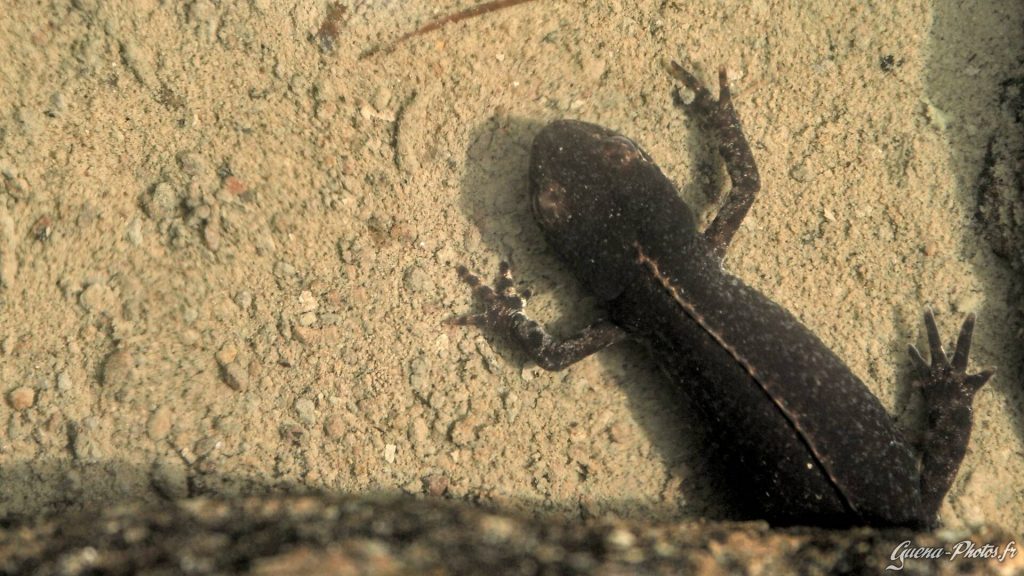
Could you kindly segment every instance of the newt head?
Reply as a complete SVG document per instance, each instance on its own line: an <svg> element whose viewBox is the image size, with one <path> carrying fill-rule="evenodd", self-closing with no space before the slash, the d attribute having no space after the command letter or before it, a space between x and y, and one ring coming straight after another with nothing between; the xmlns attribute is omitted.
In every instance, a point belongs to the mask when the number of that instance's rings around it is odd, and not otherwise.
<svg viewBox="0 0 1024 576"><path fill-rule="evenodd" d="M531 153L530 184L531 202L535 218L547 236L549 243L580 278L603 299L611 299L620 292L636 262L636 244L643 244L651 232L667 227L664 234L692 236L696 228L692 212L679 197L675 188L644 150L632 140L616 132L594 124L572 120L559 120L548 125L535 137Z"/></svg>

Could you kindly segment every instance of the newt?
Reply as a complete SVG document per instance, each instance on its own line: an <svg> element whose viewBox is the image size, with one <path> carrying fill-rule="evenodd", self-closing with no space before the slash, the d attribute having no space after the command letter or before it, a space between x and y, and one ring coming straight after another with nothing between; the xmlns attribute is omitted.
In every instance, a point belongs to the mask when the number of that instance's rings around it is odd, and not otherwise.
<svg viewBox="0 0 1024 576"><path fill-rule="evenodd" d="M975 315L967 315L951 358L946 353L931 309L923 313L931 363L913 346L908 347L916 369L925 374L921 390L928 421L919 459L876 397L848 367L791 313L723 269L723 257L760 188L758 169L732 102L725 69L720 70L718 99L692 73L672 62L670 73L694 94L689 103L677 96L677 103L715 137L732 186L716 217L701 233L693 212L648 154L632 140L607 128L576 120L558 120L544 127L534 138L530 159L530 198L533 213L550 246L581 283L599 299L607 315L571 337L557 340L524 313L529 291L517 292L507 263L503 263L493 289L463 267L458 271L484 305L483 312L453 318L455 324L477 326L511 336L541 368L558 371L596 352L628 338L645 341L663 372L692 398L698 417L717 449L720 483L742 514L762 518L775 525L935 527L939 522L938 511L966 452L972 425L972 400L994 372L967 373Z"/></svg>

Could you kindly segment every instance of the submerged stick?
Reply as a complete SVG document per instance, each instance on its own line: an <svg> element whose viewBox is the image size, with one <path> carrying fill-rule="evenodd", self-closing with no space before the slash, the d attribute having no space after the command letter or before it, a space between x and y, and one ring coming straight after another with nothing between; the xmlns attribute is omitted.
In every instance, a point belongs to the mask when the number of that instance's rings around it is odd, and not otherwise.
<svg viewBox="0 0 1024 576"><path fill-rule="evenodd" d="M381 44L371 48L360 55L359 59L365 59L380 53L390 53L400 44L408 39L422 35L441 28L446 25L488 13L533 1L534 0L493 0L434 20L410 32L404 34L389 43Z"/></svg>

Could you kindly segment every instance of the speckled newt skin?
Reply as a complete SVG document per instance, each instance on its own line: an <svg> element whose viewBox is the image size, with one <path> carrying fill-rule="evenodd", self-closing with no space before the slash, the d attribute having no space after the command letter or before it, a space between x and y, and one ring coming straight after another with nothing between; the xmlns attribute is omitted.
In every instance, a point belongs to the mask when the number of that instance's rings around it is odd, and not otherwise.
<svg viewBox="0 0 1024 576"><path fill-rule="evenodd" d="M457 318L454 323L482 326L511 335L541 367L556 371L627 337L646 341L664 372L690 395L715 453L718 482L741 513L782 525L848 526L853 525L929 527L938 523L938 510L964 455L971 431L973 395L993 373L966 374L974 317L965 320L952 359L946 357L931 311L924 313L932 363L911 346L912 360L927 375L921 389L929 421L919 461L878 400L844 363L793 315L722 269L722 257L760 187L756 165L732 104L724 70L720 74L720 95L717 101L691 73L673 63L671 73L694 94L690 102L676 102L715 135L733 187L717 216L703 233L697 231L693 213L647 153L630 139L598 125L568 120L552 122L535 137L531 154L530 193L534 213L551 246L581 282L603 301L609 316L566 340L556 340L523 313L527 294L516 294L507 264L503 264L495 289L484 285L464 268L459 270L486 305L482 313Z"/></svg>

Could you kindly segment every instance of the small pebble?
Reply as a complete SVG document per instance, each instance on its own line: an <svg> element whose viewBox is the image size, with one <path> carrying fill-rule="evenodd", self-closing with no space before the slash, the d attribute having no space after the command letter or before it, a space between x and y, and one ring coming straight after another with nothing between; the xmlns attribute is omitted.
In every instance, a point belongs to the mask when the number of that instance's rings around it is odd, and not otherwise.
<svg viewBox="0 0 1024 576"><path fill-rule="evenodd" d="M442 496L447 491L449 484L448 477L440 474L429 475L424 481L427 493L431 496L436 497Z"/></svg>
<svg viewBox="0 0 1024 576"><path fill-rule="evenodd" d="M275 277L282 278L289 278L295 276L296 272L297 272L294 266L287 262L283 261L279 261L274 264L273 273Z"/></svg>
<svg viewBox="0 0 1024 576"><path fill-rule="evenodd" d="M52 117L56 117L67 110L67 100L61 92L54 92L50 98L50 105L47 114Z"/></svg>
<svg viewBox="0 0 1024 576"><path fill-rule="evenodd" d="M207 223L203 230L203 235L204 241L208 249L213 252L217 252L221 246L221 236L219 227L211 222L212 223Z"/></svg>
<svg viewBox="0 0 1024 576"><path fill-rule="evenodd" d="M299 398L295 403L295 410L300 421L307 426L311 425L315 423L315 406L313 401L307 398Z"/></svg>
<svg viewBox="0 0 1024 576"><path fill-rule="evenodd" d="M116 350L109 355L104 363L102 377L102 383L107 387L122 384L131 383L135 378L135 370L134 359L131 353L126 350Z"/></svg>
<svg viewBox="0 0 1024 576"><path fill-rule="evenodd" d="M426 421L420 417L416 417L410 426L409 435L410 442L417 448L426 442L429 436L429 427Z"/></svg>
<svg viewBox="0 0 1024 576"><path fill-rule="evenodd" d="M207 204L201 204L196 206L192 213L193 216L199 220L203 221L207 221L211 219L212 213L211 207Z"/></svg>
<svg viewBox="0 0 1024 576"><path fill-rule="evenodd" d="M451 438L452 442L459 446L467 446L473 443L479 438L476 430L477 424L476 418L468 415L467 417L455 423L451 430Z"/></svg>
<svg viewBox="0 0 1024 576"><path fill-rule="evenodd" d="M527 361L523 366L521 370L521 376L522 380L527 382L531 381L541 374L543 371L537 364L531 361Z"/></svg>
<svg viewBox="0 0 1024 576"><path fill-rule="evenodd" d="M131 244L136 247L142 244L144 239L142 231L141 221L137 218L134 218L129 224L126 231L126 237Z"/></svg>
<svg viewBox="0 0 1024 576"><path fill-rule="evenodd" d="M623 528L615 528L606 536L605 541L609 548L616 550L624 550L634 546L636 539L635 535L631 532Z"/></svg>
<svg viewBox="0 0 1024 576"><path fill-rule="evenodd" d="M234 362L237 357L238 353L237 347L233 344L228 343L221 347L216 354L215 357L219 365L226 366Z"/></svg>
<svg viewBox="0 0 1024 576"><path fill-rule="evenodd" d="M386 444L384 450L384 458L386 462L391 463L395 462L397 451L397 446L393 444Z"/></svg>
<svg viewBox="0 0 1024 576"><path fill-rule="evenodd" d="M240 309L244 310L248 310L252 304L253 300L253 296L252 293L246 290L244 290L237 293L234 300L236 304Z"/></svg>
<svg viewBox="0 0 1024 576"><path fill-rule="evenodd" d="M307 345L316 345L319 341L321 335L320 330L303 325L297 325L292 328L293 337L301 343Z"/></svg>
<svg viewBox="0 0 1024 576"><path fill-rule="evenodd" d="M77 225L81 228L91 228L99 217L101 212L90 202L86 201L80 206L75 220Z"/></svg>
<svg viewBox="0 0 1024 576"><path fill-rule="evenodd" d="M201 338L201 334L197 330L190 328L186 328L180 332L179 336L183 344L190 346L197 344Z"/></svg>
<svg viewBox="0 0 1024 576"><path fill-rule="evenodd" d="M379 87L374 96L373 103L374 108L378 111L382 111L386 109L391 100L392 96L391 90L384 86Z"/></svg>
<svg viewBox="0 0 1024 576"><path fill-rule="evenodd" d="M410 382L412 390L418 394L425 395L429 392L431 383L429 376L429 367L425 356L419 356L411 361L410 366Z"/></svg>
<svg viewBox="0 0 1024 576"><path fill-rule="evenodd" d="M113 291L107 285L100 283L95 283L87 287L79 296L79 302L87 311L99 314L113 315L117 307L117 297Z"/></svg>
<svg viewBox="0 0 1024 576"><path fill-rule="evenodd" d="M169 432L172 424L172 417L171 410L166 406L161 406L151 415L147 423L147 434L150 439L154 441L158 441L164 439Z"/></svg>
<svg viewBox="0 0 1024 576"><path fill-rule="evenodd" d="M341 438L346 430L346 426L344 420L338 415L333 415L327 419L324 428L325 433L329 439L336 440Z"/></svg>
<svg viewBox="0 0 1024 576"><path fill-rule="evenodd" d="M247 387L249 379L248 373L245 368L241 366L238 362L232 362L222 367L222 376L225 383L232 389L237 391Z"/></svg>
<svg viewBox="0 0 1024 576"><path fill-rule="evenodd" d="M310 291L306 290L301 292L298 299L300 312L312 312L316 311L319 305L317 300Z"/></svg>
<svg viewBox="0 0 1024 576"><path fill-rule="evenodd" d="M183 172L190 176L198 176L208 171L208 164L205 158L200 154L193 152L183 152L178 155L178 162Z"/></svg>
<svg viewBox="0 0 1024 576"><path fill-rule="evenodd" d="M494 515L486 515L479 520L479 529L480 533L484 538L493 542L497 542L506 541L516 533L516 524L512 519Z"/></svg>
<svg viewBox="0 0 1024 576"><path fill-rule="evenodd" d="M802 183L811 181L813 177L809 169L804 164L800 164L791 168L790 173L790 177L796 181Z"/></svg>
<svg viewBox="0 0 1024 576"><path fill-rule="evenodd" d="M143 205L147 215L156 220L172 217L177 213L180 202L180 198L174 188L169 184L165 182L161 182L156 185Z"/></svg>
<svg viewBox="0 0 1024 576"><path fill-rule="evenodd" d="M62 393L67 393L72 389L73 383L70 377L66 371L63 371L58 374L57 379L57 390Z"/></svg>
<svg viewBox="0 0 1024 576"><path fill-rule="evenodd" d="M430 292L434 290L435 284L428 274L420 266L413 266L406 270L404 277L404 283L407 289L414 292Z"/></svg>
<svg viewBox="0 0 1024 576"><path fill-rule="evenodd" d="M151 479L154 489L164 497L170 500L178 500L188 496L188 473L184 464L170 459L161 459L156 462L152 470Z"/></svg>
<svg viewBox="0 0 1024 576"><path fill-rule="evenodd" d="M76 459L86 463L94 463L102 460L106 457L105 444L98 436L96 429L98 424L95 418L91 417L86 419L80 424L74 424L72 430L70 447Z"/></svg>
<svg viewBox="0 0 1024 576"><path fill-rule="evenodd" d="M10 404L13 409L17 411L25 410L33 406L35 399L35 390L28 387L18 387L9 393L8 398Z"/></svg>

